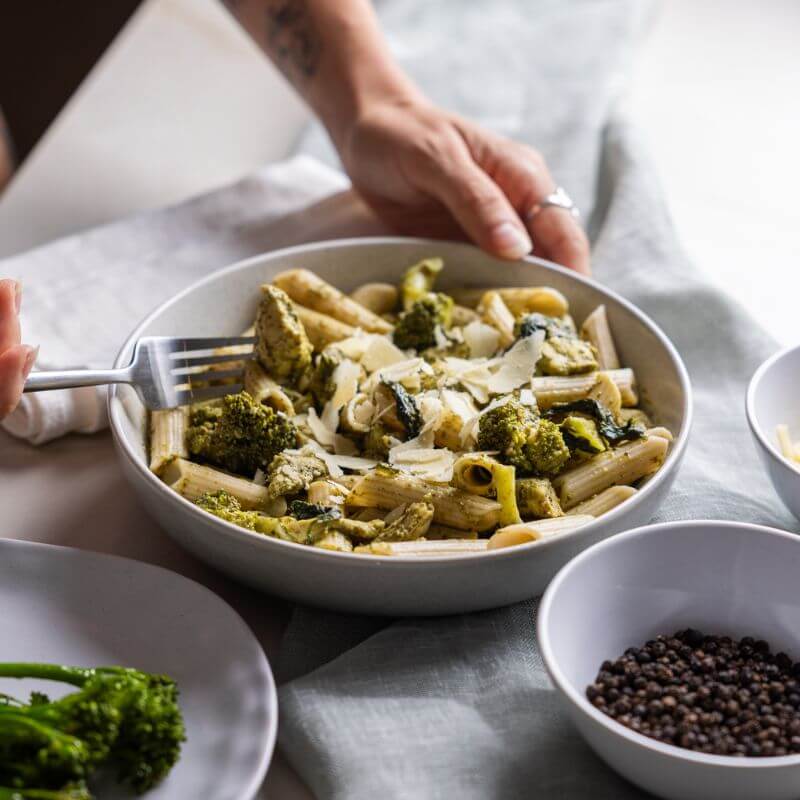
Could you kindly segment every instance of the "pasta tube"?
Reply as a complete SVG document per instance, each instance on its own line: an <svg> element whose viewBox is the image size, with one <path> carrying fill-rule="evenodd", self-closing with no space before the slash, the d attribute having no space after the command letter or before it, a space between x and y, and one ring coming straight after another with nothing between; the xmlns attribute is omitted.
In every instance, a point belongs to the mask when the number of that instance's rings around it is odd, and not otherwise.
<svg viewBox="0 0 800 800"><path fill-rule="evenodd" d="M482 552L487 550L488 539L447 539L445 540L420 540L397 542L375 542L355 548L355 552L364 554L390 556L446 556L459 553Z"/></svg>
<svg viewBox="0 0 800 800"><path fill-rule="evenodd" d="M589 373L585 375L569 376L554 376L534 377L531 382L531 387L536 397L539 407L544 410L557 403L568 402L588 397L595 384L597 377L597 373ZM613 380L620 392L622 406L635 406L638 401L633 370L628 367L616 370L610 370L605 373Z"/></svg>
<svg viewBox="0 0 800 800"><path fill-rule="evenodd" d="M491 457L483 453L468 453L459 457L454 464L454 484L469 493L485 496L494 495L501 506L499 524L508 525L522 521L518 509L515 488L515 467L501 464Z"/></svg>
<svg viewBox="0 0 800 800"><path fill-rule="evenodd" d="M511 345L514 340L514 316L497 291L490 291L485 293L477 309L483 321L497 330L500 334L500 345L505 348Z"/></svg>
<svg viewBox="0 0 800 800"><path fill-rule="evenodd" d="M399 301L399 291L395 285L387 283L368 283L362 285L352 292L350 297L376 315L390 314L397 306Z"/></svg>
<svg viewBox="0 0 800 800"><path fill-rule="evenodd" d="M470 308L457 304L453 306L451 320L453 326L458 327L462 327L468 325L469 323L480 319L479 313Z"/></svg>
<svg viewBox="0 0 800 800"><path fill-rule="evenodd" d="M667 440L655 436L629 442L593 457L583 464L560 475L553 480L553 485L559 493L562 507L568 509L611 486L618 484L629 484L656 471L664 461L669 444Z"/></svg>
<svg viewBox="0 0 800 800"><path fill-rule="evenodd" d="M277 382L268 375L259 362L252 360L246 362L244 374L244 389L258 402L271 407L275 410L282 412L291 417L295 415L295 410L292 402Z"/></svg>
<svg viewBox="0 0 800 800"><path fill-rule="evenodd" d="M273 279L273 283L283 290L293 301L316 312L326 314L348 325L370 332L383 334L391 332L392 326L368 309L310 271L303 269L294 269L279 274Z"/></svg>
<svg viewBox="0 0 800 800"><path fill-rule="evenodd" d="M476 308L487 291L496 291L501 297L514 316L537 312L550 316L562 317L569 312L568 302L565 296L557 290L550 287L520 287L494 288L461 288L453 289L448 292L456 302L470 308Z"/></svg>
<svg viewBox="0 0 800 800"><path fill-rule="evenodd" d="M646 435L650 437L655 436L665 439L669 442L672 442L674 438L672 432L668 428L661 426L648 428L646 431Z"/></svg>
<svg viewBox="0 0 800 800"><path fill-rule="evenodd" d="M302 324L315 351L321 351L330 344L356 335L356 329L337 319L326 314L318 312L295 303L294 308L297 316Z"/></svg>
<svg viewBox="0 0 800 800"><path fill-rule="evenodd" d="M425 535L426 540L469 539L473 540L478 538L477 532L469 532L445 526L432 524Z"/></svg>
<svg viewBox="0 0 800 800"><path fill-rule="evenodd" d="M250 510L254 509L265 510L270 500L267 488L247 480L212 468L179 458L172 461L164 471L161 477L164 482L188 500L194 502L205 493L224 490L239 500L243 509Z"/></svg>
<svg viewBox="0 0 800 800"><path fill-rule="evenodd" d="M376 471L363 476L354 485L347 500L347 505L357 507L377 507L391 510L401 505L427 499L434 507L433 522L458 529L483 531L495 526L500 518L501 506L498 502L463 491L453 487L431 484L417 477L400 473L384 474Z"/></svg>
<svg viewBox="0 0 800 800"><path fill-rule="evenodd" d="M158 475L176 458L188 458L188 452L185 441L185 435L188 424L189 412L188 405L176 408L157 411L152 411L150 417L150 469Z"/></svg>
<svg viewBox="0 0 800 800"><path fill-rule="evenodd" d="M612 509L637 493L637 489L631 486L612 486L575 506L567 512L568 515L585 514L589 514L597 517Z"/></svg>
<svg viewBox="0 0 800 800"><path fill-rule="evenodd" d="M574 530L593 521L594 517L587 514L583 514L517 524L501 528L489 538L487 549L492 550L516 545L551 537Z"/></svg>
<svg viewBox="0 0 800 800"><path fill-rule="evenodd" d="M620 368L620 363L608 321L605 305L601 304L586 318L581 328L581 335L593 345L597 353L597 360L600 368L604 370Z"/></svg>

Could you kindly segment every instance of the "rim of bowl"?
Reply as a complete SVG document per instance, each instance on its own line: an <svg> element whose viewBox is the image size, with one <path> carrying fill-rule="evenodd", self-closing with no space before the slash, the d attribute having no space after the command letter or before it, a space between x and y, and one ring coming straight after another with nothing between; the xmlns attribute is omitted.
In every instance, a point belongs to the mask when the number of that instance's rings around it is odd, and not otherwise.
<svg viewBox="0 0 800 800"><path fill-rule="evenodd" d="M625 510L636 506L680 464L687 445L693 420L693 394L688 372L678 351L658 325L631 302L598 282L552 262L534 256L527 256L521 260L561 274L576 282L585 284L618 303L654 334L669 356L677 372L684 398L682 427L672 442L664 465L646 483L638 493L593 522L557 536L510 547L481 552L461 553L425 558L410 556L387 556L331 551L263 536L220 519L209 519L209 515L178 494L172 491L139 460L122 432L113 400L117 396L118 386L109 386L107 405L111 430L119 450L150 484L158 487L171 502L210 522L231 538L260 547L294 548L308 558L361 560L388 568L404 568L409 564L424 567L437 564L466 562L476 559L500 559L516 557L533 548L537 550L548 549L589 530L599 522L611 522ZM236 272L261 261L282 258L298 253L317 250L382 245L395 246L412 244L436 247L444 246L478 250L475 246L467 243L416 237L381 236L377 237L351 237L296 245L255 255L213 272L161 303L141 321L123 343L114 362L115 367L122 365L124 352L139 338L141 330L166 309L203 285L216 280L224 274Z"/></svg>
<svg viewBox="0 0 800 800"><path fill-rule="evenodd" d="M588 548L576 556L559 571L548 586L541 600L537 615L536 633L543 662L553 682L580 711L605 728L609 733L627 740L630 744L653 751L661 755L698 763L746 769L793 766L800 766L800 754L778 756L745 758L701 753L661 742L631 730L595 708L582 693L576 690L564 675L553 653L546 624L555 594L573 570L583 562L591 559L604 548L625 547L628 541L649 536L662 537L670 531L710 525L739 530L745 530L760 536L769 535L791 540L796 546L800 546L797 534L771 527L751 523L709 519L659 523L643 526L615 535Z"/></svg>
<svg viewBox="0 0 800 800"><path fill-rule="evenodd" d="M789 346L781 349L766 360L757 368L749 382L745 397L745 413L750 428L757 440L772 459L787 467L800 476L800 465L793 464L790 460L786 458L778 448L765 433L755 413L755 394L763 378L770 369L785 357L800 349L800 344Z"/></svg>

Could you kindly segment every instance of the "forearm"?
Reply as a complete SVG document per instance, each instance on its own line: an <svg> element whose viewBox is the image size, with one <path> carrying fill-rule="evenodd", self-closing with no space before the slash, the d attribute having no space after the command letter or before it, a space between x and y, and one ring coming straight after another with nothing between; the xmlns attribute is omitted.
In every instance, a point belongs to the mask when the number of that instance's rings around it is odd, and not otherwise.
<svg viewBox="0 0 800 800"><path fill-rule="evenodd" d="M224 0L225 5L309 104L325 125L336 144L340 146L348 128L372 101L378 98L418 98L418 92L391 58L370 2L366 0Z"/></svg>

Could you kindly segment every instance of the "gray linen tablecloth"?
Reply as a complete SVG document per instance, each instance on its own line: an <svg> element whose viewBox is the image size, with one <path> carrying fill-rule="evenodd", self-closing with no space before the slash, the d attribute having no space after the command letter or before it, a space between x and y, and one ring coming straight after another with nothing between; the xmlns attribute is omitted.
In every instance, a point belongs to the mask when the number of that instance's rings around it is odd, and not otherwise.
<svg viewBox="0 0 800 800"><path fill-rule="evenodd" d="M556 176L583 209L593 241L595 276L641 307L659 323L684 357L695 389L695 425L682 473L656 521L705 518L744 520L798 530L798 524L779 503L756 458L743 414L746 380L776 346L737 305L708 286L681 249L664 204L656 175L635 132L618 111L636 41L646 26L650 4L609 0L504 0L492 3L460 0L399 0L379 5L396 55L435 100L541 149ZM279 745L319 798L362 800L381 798L562 798L566 800L639 797L642 793L616 776L591 753L568 722L544 672L534 637L535 600L492 612L425 620L375 620L297 609L282 647ZM332 156L318 130L308 136L303 149L326 159Z"/></svg>

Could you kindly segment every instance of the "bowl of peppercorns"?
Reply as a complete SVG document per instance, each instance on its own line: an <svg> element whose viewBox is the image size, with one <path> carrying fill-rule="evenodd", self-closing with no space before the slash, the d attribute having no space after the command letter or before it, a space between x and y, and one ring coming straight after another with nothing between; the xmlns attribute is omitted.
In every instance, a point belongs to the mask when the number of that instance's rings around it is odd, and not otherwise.
<svg viewBox="0 0 800 800"><path fill-rule="evenodd" d="M620 534L591 547L567 564L551 582L539 607L537 629L540 651L551 679L567 705L571 718L594 751L621 775L659 797L688 800L798 800L800 792L800 538L784 531L735 522L696 521L653 525Z"/></svg>

